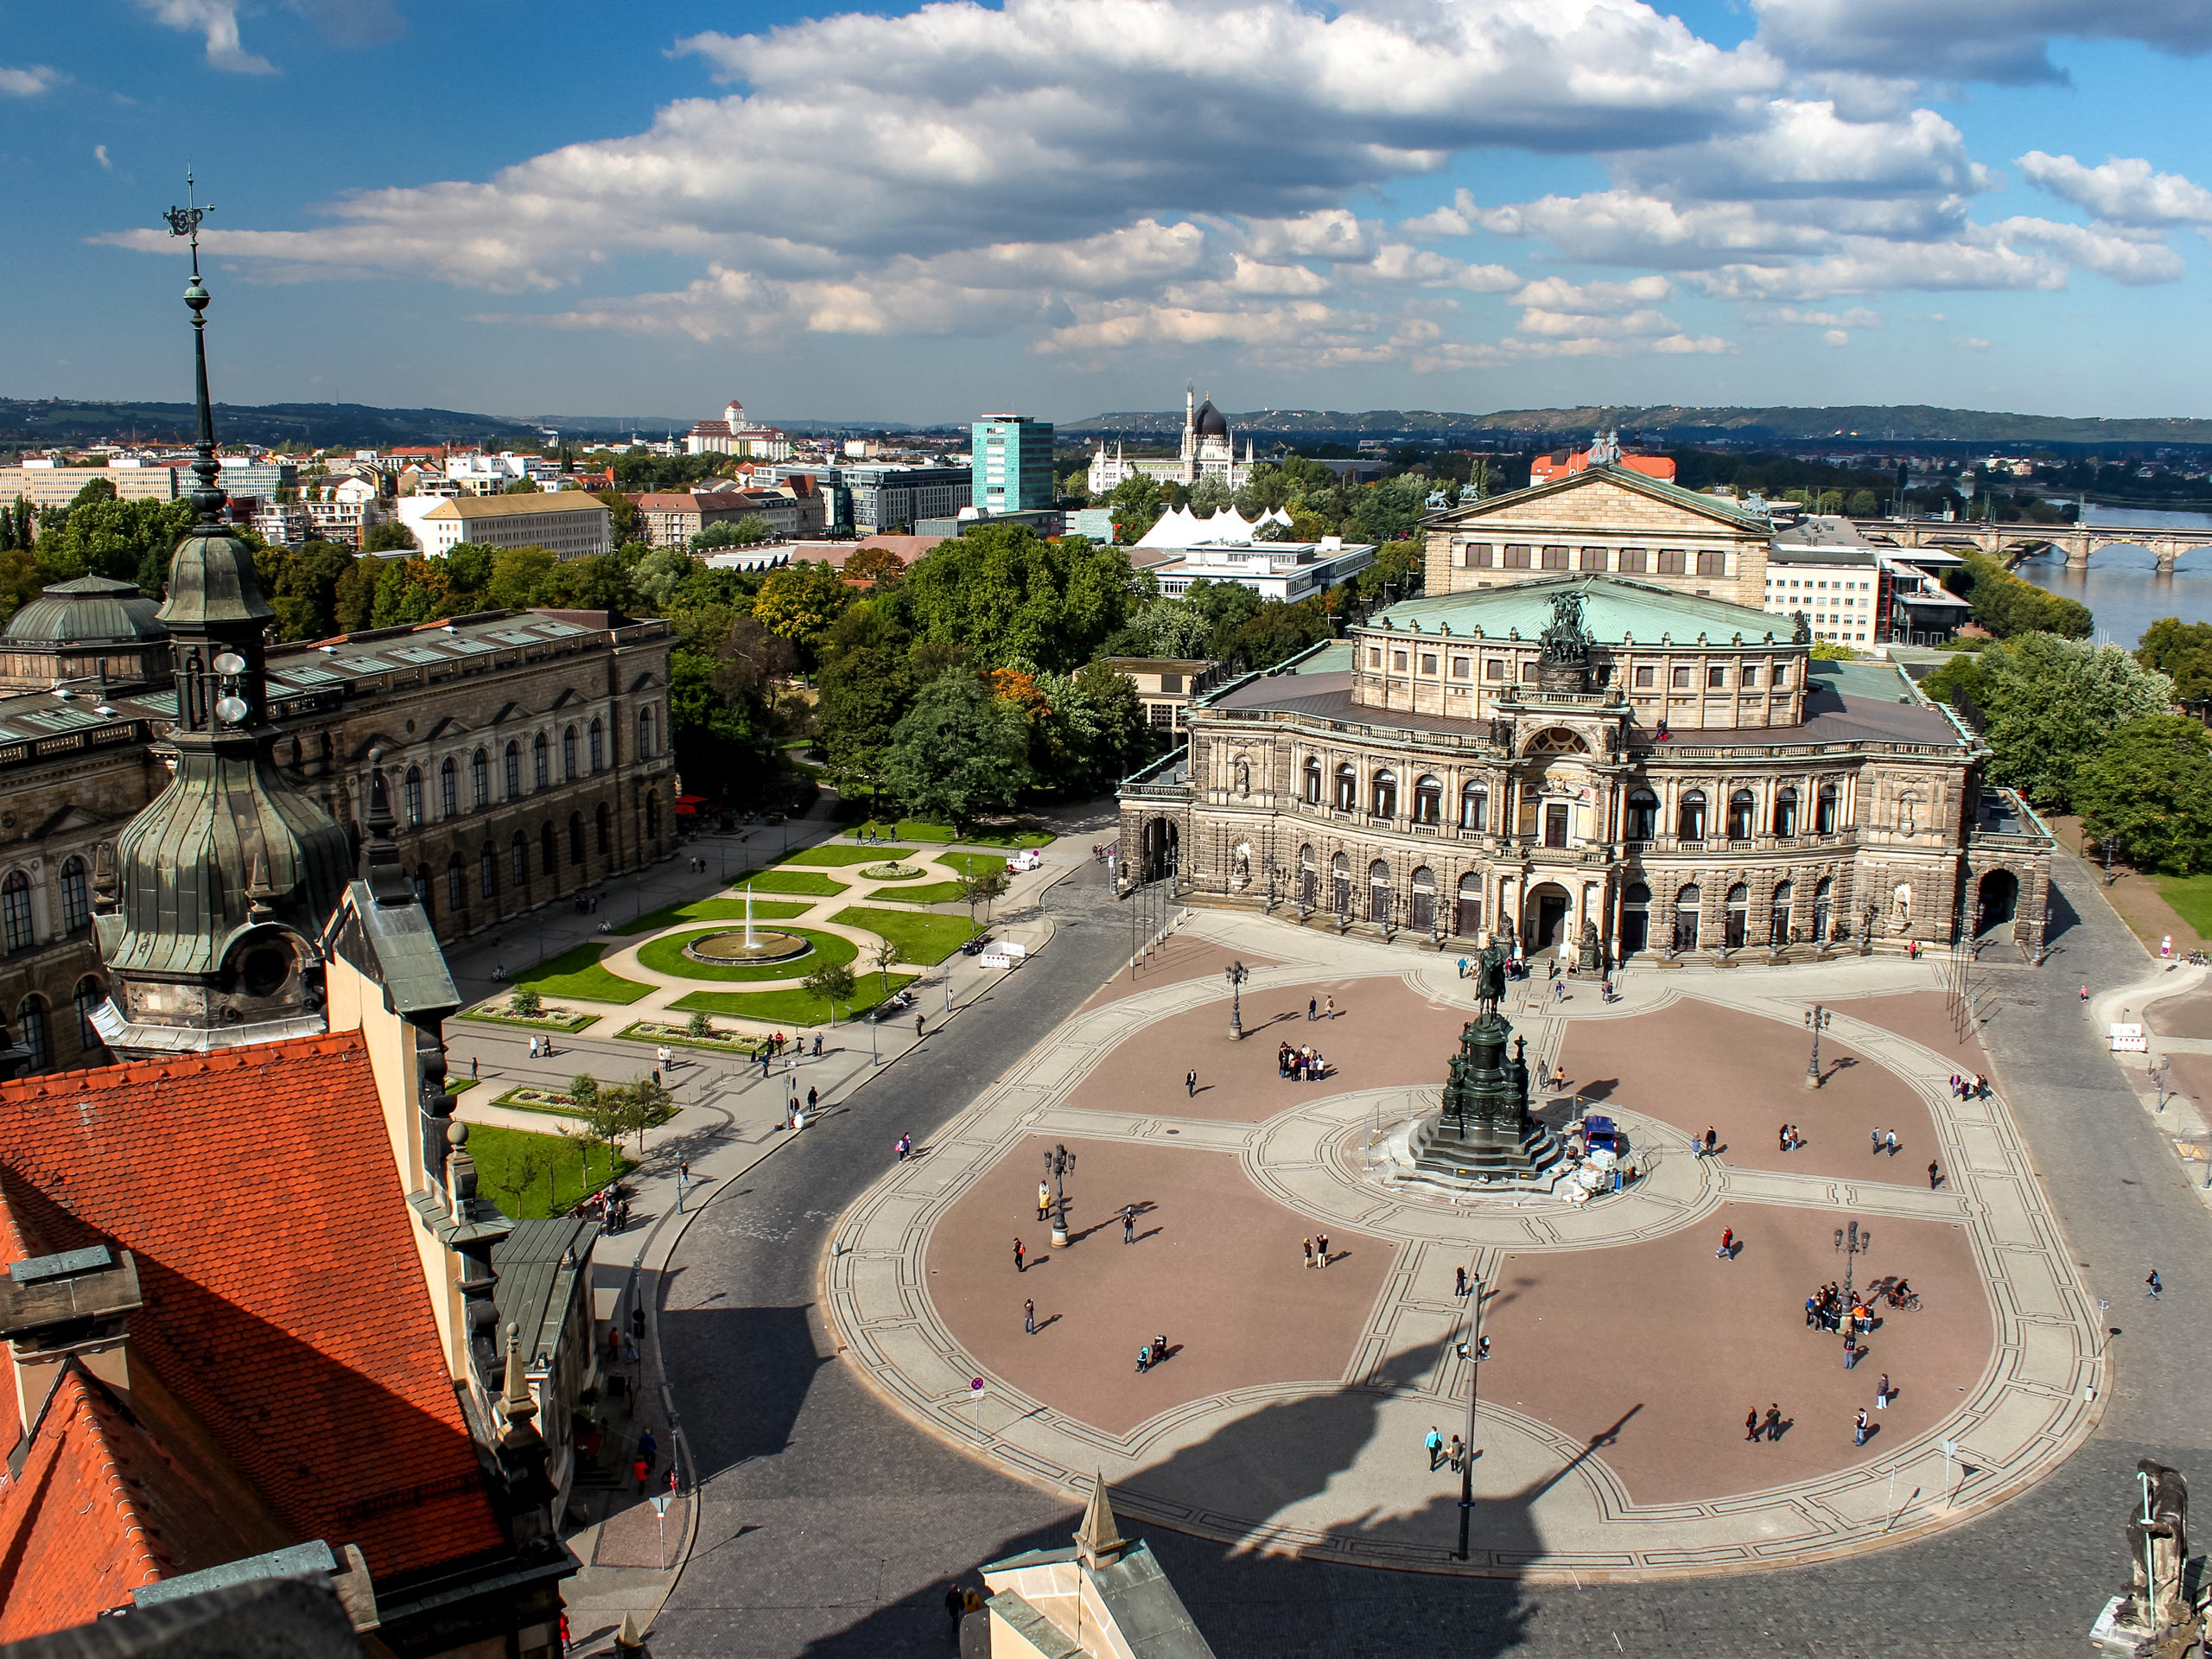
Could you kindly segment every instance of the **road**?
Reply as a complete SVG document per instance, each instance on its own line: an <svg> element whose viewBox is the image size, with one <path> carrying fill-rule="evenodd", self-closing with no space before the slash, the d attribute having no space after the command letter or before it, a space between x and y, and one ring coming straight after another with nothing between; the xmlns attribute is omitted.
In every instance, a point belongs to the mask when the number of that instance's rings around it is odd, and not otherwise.
<svg viewBox="0 0 2212 1659"><path fill-rule="evenodd" d="M2125 1577L2124 1515L2137 1458L2154 1455L2197 1480L2212 1475L2200 1402L2212 1310L2212 1226L2178 1166L2089 1031L2075 990L2143 979L2152 966L2076 861L2062 855L2050 966L1988 970L1997 1015L1986 1032L1998 1073L2093 1291L2113 1302L2114 1368L2100 1433L2055 1476L2012 1504L1926 1543L1819 1567L1659 1585L1577 1587L1482 1583L1245 1555L1169 1531L1147 1535L1200 1627L1223 1659L1401 1655L1447 1643L1456 1654L2061 1656L2079 1659L2094 1614ZM1127 925L1094 866L1055 890L1063 931L1000 997L962 1017L944 1046L908 1058L841 1114L754 1170L695 1224L677 1257L660 1318L664 1351L705 1481L698 1546L652 1632L660 1656L939 1656L952 1650L941 1599L946 1584L986 1560L1066 1540L1075 1508L991 1471L905 1424L837 1362L814 1307L821 1251L835 1217L879 1173L899 1132L925 1140L1124 960ZM2161 1304L2140 1297L2153 1255L2169 1288Z"/></svg>

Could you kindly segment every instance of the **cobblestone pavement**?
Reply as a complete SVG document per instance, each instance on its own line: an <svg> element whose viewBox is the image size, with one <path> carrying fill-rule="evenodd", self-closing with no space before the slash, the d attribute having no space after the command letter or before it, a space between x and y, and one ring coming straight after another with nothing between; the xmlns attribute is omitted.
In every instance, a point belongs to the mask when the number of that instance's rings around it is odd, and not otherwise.
<svg viewBox="0 0 2212 1659"><path fill-rule="evenodd" d="M2056 951L2045 970L1991 967L1978 973L1995 1074L2088 1287L2112 1304L2105 1417L2086 1446L2029 1491L1966 1524L1900 1548L1801 1569L1629 1586L1449 1579L1250 1553L1154 1527L1148 1538L1217 1652L1230 1656L1401 1654L1427 1644L1489 1653L2078 1655L2094 1611L2125 1572L2122 1518L2136 1458L2156 1455L2199 1480L2209 1473L2197 1385L2212 1294L2212 1236L2181 1165L2097 1039L2075 987L2112 990L2152 979L2155 969L2068 859L2058 874ZM834 1219L880 1174L891 1117L925 1140L1017 1062L1035 1036L1079 1006L1120 963L1116 909L1067 930L1025 972L1020 992L968 1018L963 1044L909 1058L889 1075L897 1107L864 1131L857 1110L759 1168L678 1253L663 1317L672 1373L709 1484L697 1547L654 1632L662 1654L941 1654L950 1649L939 1598L946 1583L982 1560L1065 1538L1076 1506L976 1464L909 1426L857 1382L811 1306ZM2162 1303L2139 1294L2154 1252L2168 1288Z"/></svg>

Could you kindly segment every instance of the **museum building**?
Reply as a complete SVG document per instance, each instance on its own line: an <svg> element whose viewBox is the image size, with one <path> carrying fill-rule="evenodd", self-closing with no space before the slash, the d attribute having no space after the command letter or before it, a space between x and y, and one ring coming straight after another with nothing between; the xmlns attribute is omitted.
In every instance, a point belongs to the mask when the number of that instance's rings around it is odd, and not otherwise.
<svg viewBox="0 0 2212 1659"><path fill-rule="evenodd" d="M1726 504L1604 464L1553 483L1438 514L1429 524L1428 594L1379 611L1344 639L1205 694L1190 709L1190 743L1122 785L1122 842L1134 877L1173 876L1187 901L1249 906L1313 925L1446 949L1505 938L1592 972L1629 960L1792 960L1844 950L1939 946L1996 931L2033 956L2042 946L2052 837L2022 799L1984 783L1986 747L1888 662L1815 659L1804 621L1763 613L1765 522Z"/></svg>

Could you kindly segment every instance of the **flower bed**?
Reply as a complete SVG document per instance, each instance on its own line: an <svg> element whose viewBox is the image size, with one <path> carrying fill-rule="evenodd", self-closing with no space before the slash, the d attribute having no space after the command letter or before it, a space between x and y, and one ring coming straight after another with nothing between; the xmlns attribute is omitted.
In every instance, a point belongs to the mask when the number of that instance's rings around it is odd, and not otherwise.
<svg viewBox="0 0 2212 1659"><path fill-rule="evenodd" d="M716 1031L706 1038L694 1034L687 1026L641 1020L614 1034L620 1040L731 1054L757 1059L766 1039L739 1033Z"/></svg>
<svg viewBox="0 0 2212 1659"><path fill-rule="evenodd" d="M861 868L858 873L863 878L873 880L909 880L918 879L926 873L923 867L893 862L874 865Z"/></svg>
<svg viewBox="0 0 2212 1659"><path fill-rule="evenodd" d="M552 1031L572 1033L586 1029L601 1017L594 1014L576 1013L554 1006L543 1006L533 1015L524 1015L512 1012L503 997L465 1012L460 1017L464 1020L530 1030Z"/></svg>
<svg viewBox="0 0 2212 1659"><path fill-rule="evenodd" d="M573 1119L583 1119L587 1115L575 1107L568 1091L520 1084L493 1099L492 1105ZM675 1107L663 1107L654 1116L652 1123L656 1127L677 1115Z"/></svg>

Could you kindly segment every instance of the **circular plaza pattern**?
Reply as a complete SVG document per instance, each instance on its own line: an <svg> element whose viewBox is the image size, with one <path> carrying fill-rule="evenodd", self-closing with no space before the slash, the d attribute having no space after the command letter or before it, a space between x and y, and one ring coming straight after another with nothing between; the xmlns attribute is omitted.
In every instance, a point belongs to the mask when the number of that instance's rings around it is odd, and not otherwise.
<svg viewBox="0 0 2212 1659"><path fill-rule="evenodd" d="M716 964L784 962L809 954L815 949L805 938L795 933L764 929L738 930L698 934L686 938L681 947L683 955L695 961Z"/></svg>
<svg viewBox="0 0 2212 1659"><path fill-rule="evenodd" d="M1450 963L1274 928L1281 958L1243 987L1243 1042L1229 1036L1228 946L1254 957L1254 925L1202 917L1181 947L1190 965L1104 989L915 1158L893 1170L840 1221L825 1267L825 1306L844 1354L903 1414L1012 1475L1071 1492L1102 1471L1126 1514L1220 1541L1351 1563L1587 1581L1791 1565L1883 1547L1975 1515L2049 1473L2093 1427L2097 1363L2088 1305L2003 1101L1953 1099L1948 1077L1988 1068L1978 1046L1955 1034L1925 968L1857 960L1812 969L1634 976L1614 1007L1582 985L1556 1005L1533 984L1508 1008L1535 1071L1568 1079L1541 1103L1556 1124L1584 1103L1624 1124L1645 1179L1589 1203L1515 1192L1465 1202L1380 1179L1374 1147L1434 1102L1471 1001ZM1883 1313L1855 1370L1802 1313L1806 1295L1848 1272L1855 1283L1904 1274L1928 1311ZM1459 1476L1429 1465L1426 1434L1465 1433L1470 1380L1460 1268L1484 1285L1472 1560L1456 1562ZM1068 1247L1052 1249L1035 1204L1046 1152L1072 1150ZM1836 1010L1818 1091L1806 1090L1802 1004L1815 995ZM1281 1078L1274 1052L1282 1041L1321 1049L1333 1070L1320 1084ZM1871 1249L1847 1259L1834 1236L1855 1219ZM1136 1350L1164 1334L1168 1358L1140 1374ZM1327 1266L1306 1267L1302 1242L1326 1236ZM1774 1408L1780 1434L1745 1433ZM1692 1155L1709 1126L1720 1155Z"/></svg>

